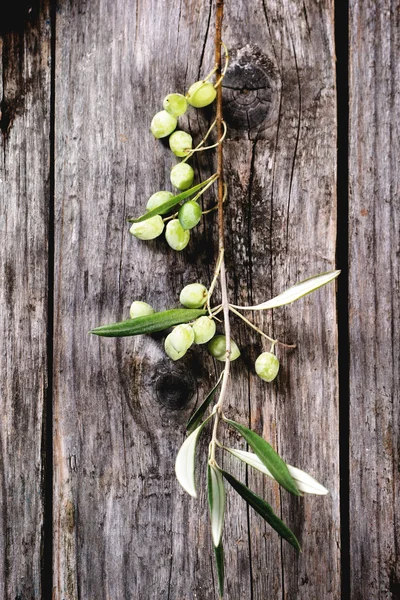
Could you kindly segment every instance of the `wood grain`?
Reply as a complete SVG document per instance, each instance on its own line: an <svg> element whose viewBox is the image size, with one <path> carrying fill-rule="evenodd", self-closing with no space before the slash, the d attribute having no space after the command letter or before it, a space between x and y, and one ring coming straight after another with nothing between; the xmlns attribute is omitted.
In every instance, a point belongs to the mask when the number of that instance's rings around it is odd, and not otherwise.
<svg viewBox="0 0 400 600"><path fill-rule="evenodd" d="M400 597L400 559L398 542L400 538L399 437L400 400L399 395L399 325L400 319L399 228L399 164L400 70L398 57L400 52L399 3L378 0L363 2L352 0L350 15L350 253L349 305L350 359L350 505L351 599L394 599Z"/></svg>
<svg viewBox="0 0 400 600"><path fill-rule="evenodd" d="M50 124L50 33L48 4L33 2L29 13L20 6L18 11L4 11L1 18L0 37L1 156L0 165L0 225L1 233L0 266L0 361L1 383L0 408L2 419L0 434L1 453L0 464L0 597L6 599L42 599L42 587L45 466L45 411L47 387L46 360L47 309L48 221L50 150L49 134Z"/></svg>
<svg viewBox="0 0 400 600"><path fill-rule="evenodd" d="M95 326L127 317L131 300L144 299L159 310L177 305L180 288L192 281L210 282L216 254L216 221L212 215L197 228L187 249L179 254L170 250L162 239L143 244L129 236L125 217L141 213L150 194L169 187L169 171L175 161L163 143L152 139L148 125L169 91L184 91L213 65L213 8L210 2L137 2L98 0L77 2L68 1L60 3L56 25L56 147L55 182L56 250L54 410L54 463L55 599L71 600L79 598L214 599L215 585L205 492L195 501L183 493L175 480L173 463L184 434L185 422L214 381L218 368L199 347L174 365L163 354L161 337L115 340L94 339L86 333ZM336 223L335 174L336 136L332 2L298 4L287 0L283 3L226 2L224 40L233 51L233 61L225 85L227 118L230 128L225 148L226 173L231 195L227 207L227 260L232 300L257 302L304 277L334 267ZM256 321L283 339L299 341L298 351L281 355L283 376L270 388L254 380L252 365L263 344L235 321L234 336L243 349L243 360L234 364L227 414L264 433L288 461L308 470L331 489L329 498L293 500L232 461L223 460L236 476L264 494L299 536L305 553L299 559L231 492L226 523L227 597L233 600L263 600L267 597L337 598L340 590L339 561L338 439L336 337L334 285L292 307ZM210 109L183 117L182 123L198 140L212 117ZM205 177L213 173L212 155L197 156L193 166ZM199 471L203 470L208 438L204 435ZM214 200L211 192L203 201L208 207ZM231 432L226 441L241 445ZM240 84L244 72L248 73L245 85Z"/></svg>

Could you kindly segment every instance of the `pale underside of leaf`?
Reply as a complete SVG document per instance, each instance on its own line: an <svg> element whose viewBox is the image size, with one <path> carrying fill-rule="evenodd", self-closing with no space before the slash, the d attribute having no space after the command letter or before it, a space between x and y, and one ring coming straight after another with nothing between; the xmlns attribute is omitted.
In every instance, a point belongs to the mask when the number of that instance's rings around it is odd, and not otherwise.
<svg viewBox="0 0 400 600"><path fill-rule="evenodd" d="M211 464L208 464L208 497L210 509L211 527L213 543L215 547L219 546L221 540L224 520L226 495L224 483L222 475L218 468Z"/></svg>
<svg viewBox="0 0 400 600"><path fill-rule="evenodd" d="M296 483L290 473L285 462L273 448L269 443L256 433L243 425L224 417L225 422L235 428L247 442L258 457L271 473L281 486L291 493L298 496L301 494L297 487Z"/></svg>
<svg viewBox="0 0 400 600"><path fill-rule="evenodd" d="M325 495L329 493L329 491L309 474L299 469L288 464L287 466L289 471L296 483L299 490L304 493L318 495ZM250 452L225 447L223 448L240 460L261 472L272 479L275 479L269 470L255 454Z"/></svg>
<svg viewBox="0 0 400 600"><path fill-rule="evenodd" d="M232 305L236 308L251 310L263 310L276 308L285 305L289 304L322 287L338 277L340 270L333 270L307 279L294 285L272 299L263 303L253 306L240 306Z"/></svg>
<svg viewBox="0 0 400 600"><path fill-rule="evenodd" d="M178 481L185 491L193 497L197 497L195 482L195 463L196 447L199 436L203 428L211 416L207 419L185 439L177 455L175 463L175 471Z"/></svg>

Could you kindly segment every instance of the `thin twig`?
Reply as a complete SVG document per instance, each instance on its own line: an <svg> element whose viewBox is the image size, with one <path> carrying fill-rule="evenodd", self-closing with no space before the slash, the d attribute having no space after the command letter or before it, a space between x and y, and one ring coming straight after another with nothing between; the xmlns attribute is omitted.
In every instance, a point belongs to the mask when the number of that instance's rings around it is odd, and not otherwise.
<svg viewBox="0 0 400 600"><path fill-rule="evenodd" d="M213 122L206 133L203 138L195 148L195 149L190 150L190 151L181 162L186 162L193 154L196 151L203 146L216 124L216 120L213 121Z"/></svg>

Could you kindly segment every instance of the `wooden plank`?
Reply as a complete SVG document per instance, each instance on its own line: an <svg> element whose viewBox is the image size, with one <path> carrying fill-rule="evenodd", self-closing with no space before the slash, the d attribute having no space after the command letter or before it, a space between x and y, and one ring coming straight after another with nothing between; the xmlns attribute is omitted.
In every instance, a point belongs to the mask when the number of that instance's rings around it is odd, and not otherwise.
<svg viewBox="0 0 400 600"><path fill-rule="evenodd" d="M235 194L229 206L228 222L233 226L233 248L227 259L231 267L232 287L241 303L257 303L274 295L306 276L334 267L336 228L335 168L336 160L336 117L332 3L270 2L249 7L243 14L243 6L228 5L228 47L247 49L249 65L263 63L263 72L271 90L271 99L268 103L268 89L253 92L244 68L233 88L243 79L237 102L249 107L249 96L253 98L252 106L267 107L266 120L251 130L243 129L227 143L230 175ZM287 308L274 311L272 315L254 315L257 324L282 340L299 342L296 352L277 349L282 366L278 381L269 387L247 373L259 353L270 348L241 327L240 338L247 349L242 376L245 380L242 419L273 442L287 461L311 472L330 489L330 497L297 500L249 472L248 483L269 501L299 536L304 552L298 560L292 549L280 544L279 538L250 511L249 515L252 583L242 597L263 599L267 597L316 598L339 598L340 592L337 354L337 340L334 290L333 285ZM242 111L242 122L250 121L256 112ZM234 578L227 597L236 597ZM244 510L240 500L232 511ZM260 80L258 75L253 85L256 89ZM237 411L234 399L232 413Z"/></svg>
<svg viewBox="0 0 400 600"><path fill-rule="evenodd" d="M364 2L352 0L350 6L350 255L350 512L351 599L367 598L386 599L398 598L400 593L400 560L398 544L400 537L399 438L400 399L399 394L399 324L400 320L399 269L399 166L400 68L398 58L400 50L400 36L398 24L399 4L380 0Z"/></svg>
<svg viewBox="0 0 400 600"><path fill-rule="evenodd" d="M1 451L0 472L0 504L2 508L0 523L0 598L42 598L42 569L44 509L45 400L47 385L46 365L48 236L50 92L50 38L49 9L47 1L40 6L36 2L30 4L31 12L21 6L2 15L0 30L0 94L1 100L0 221L1 234L0 265L0 360L1 386L0 407L2 418L0 434Z"/></svg>
<svg viewBox="0 0 400 600"><path fill-rule="evenodd" d="M128 236L125 216L141 212L149 194L166 187L174 160L161 142L154 141L147 129L165 94L175 90L182 92L213 65L213 8L207 3L154 2L150 7L121 1L99 0L89 3L62 3L57 18L57 76L56 91L56 248L55 399L55 598L157 598L211 600L216 595L205 492L195 502L180 490L174 475L174 457L184 437L184 423L215 377L216 367L200 347L174 365L164 357L160 338L109 340L89 338L87 331L95 325L125 317L134 298L147 300L158 309L176 305L181 287L194 280L209 282L216 254L216 218L205 219L182 254L173 253L162 240L142 244ZM227 5L224 39L233 51L233 63L225 87L225 109L230 131L225 148L227 177L231 192L226 214L230 232L227 253L231 294L236 301L260 300L305 276L333 267L335 248L335 105L331 5L328 1L316 7L309 1L301 15L294 2L270 3L267 13L261 1ZM231 470L266 495L300 536L305 551L299 560L231 493L229 497L226 534L227 597L259 600L288 593L299 598L339 597L336 339L333 286L264 321L278 336L302 341L297 352L282 356L283 375L271 389L255 381L249 370L262 345L236 322L234 336L243 347L243 361L234 364L228 414L264 432L287 458L325 481L332 493L328 499L297 501L279 497L279 492L231 461ZM191 113L181 121L197 139L207 128L212 112ZM197 157L193 164L206 176L213 172L210 155ZM234 80L237 71L251 73L244 88ZM204 467L208 439L204 435L199 471Z"/></svg>

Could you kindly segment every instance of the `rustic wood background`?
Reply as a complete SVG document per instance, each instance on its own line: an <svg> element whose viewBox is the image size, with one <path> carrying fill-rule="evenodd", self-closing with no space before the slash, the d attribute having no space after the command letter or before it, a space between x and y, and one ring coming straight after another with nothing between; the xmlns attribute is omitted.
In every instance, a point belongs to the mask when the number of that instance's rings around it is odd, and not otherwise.
<svg viewBox="0 0 400 600"><path fill-rule="evenodd" d="M211 385L219 369L200 347L174 365L163 355L161 337L113 340L88 336L92 327L127 317L132 299L146 299L158 309L176 306L180 287L194 280L209 282L216 254L216 225L214 215L201 222L185 252L173 253L162 239L143 244L129 235L125 217L141 212L150 193L169 186L169 171L175 160L162 142L153 140L148 126L167 92L183 92L213 66L214 7L212 0L58 0L19 0L0 20L1 111L0 210L1 327L0 598L71 600L214 600L216 592L205 492L195 502L180 489L174 477L174 457L184 437L184 424ZM224 86L225 113L229 128L225 151L229 199L226 211L228 243L227 260L231 297L238 303L258 303L304 277L338 266L342 271L337 294L333 284L289 307L254 319L283 340L299 342L297 351L279 351L282 365L280 380L267 387L252 374L252 365L264 344L235 320L234 336L243 349L243 359L234 363L227 413L266 436L288 462L310 471L330 489L329 497L292 498L233 460L228 467L273 505L299 537L304 551L299 557L234 494L229 493L225 532L227 600L305 599L400 599L399 522L399 348L400 4L398 0L352 0L334 5L333 0L226 0L223 37L233 56ZM181 124L199 140L212 118L212 110L190 111ZM196 156L197 177L213 173L213 154ZM213 204L213 193L207 194L203 205ZM232 433L228 443L241 444Z"/></svg>

